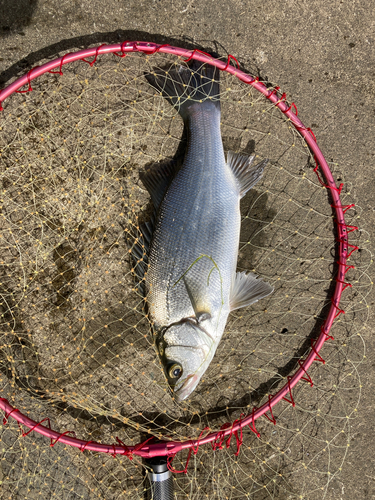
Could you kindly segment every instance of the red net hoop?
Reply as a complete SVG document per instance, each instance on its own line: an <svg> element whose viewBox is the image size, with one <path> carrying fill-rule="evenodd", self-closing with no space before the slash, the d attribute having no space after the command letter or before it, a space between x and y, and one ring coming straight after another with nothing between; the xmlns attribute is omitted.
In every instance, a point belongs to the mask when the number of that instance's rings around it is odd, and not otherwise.
<svg viewBox="0 0 375 500"><path fill-rule="evenodd" d="M198 439L152 443L149 439L134 446L128 446L119 440L117 444L104 444L81 440L69 435L69 431L61 433L55 431L45 424L46 419L36 422L14 407L4 398L0 398L0 407L5 413L4 424L10 417L29 430L22 435L33 431L50 438L52 447L58 442L78 448L82 451L86 450L117 455L125 455L132 459L133 454L145 458L166 455L172 457L184 449L190 449L189 458L192 452L197 453L199 446L210 443L214 449L229 445L234 435L238 452L242 442L242 430L248 426L252 432L259 436L255 422L263 415L273 423L277 424L273 414L273 407L282 401L294 406L293 389L300 380L313 385L313 381L308 372L314 361L325 363L323 345L334 338L330 335L331 328L337 317L345 312L340 306L341 293L350 286L345 277L349 269L354 266L347 266L347 259L358 247L349 243L348 237L349 233L356 230L357 226L347 225L345 221L345 213L354 205L343 205L340 198L343 184L337 186L329 167L310 128L306 127L297 116L297 109L294 103L288 105L285 94L279 95L278 88L271 90L257 78L245 73L239 69L237 61L233 56L229 56L226 63L198 50L193 51L166 45L161 45L145 42L130 42L126 41L120 44L102 46L67 54L53 61L32 69L26 74L1 91L0 96L0 103L15 93L24 93L33 91L32 82L45 73L57 73L62 76L64 66L75 61L81 60L93 66L99 56L113 54L124 58L128 53L139 52L150 55L158 52L185 58L186 61L193 59L216 67L234 76L260 93L284 114L308 145L316 163L314 170L321 184L328 190L335 219L336 238L338 245L338 259L336 263L337 274L332 278L336 281L330 307L318 338L312 342L308 356L298 361L299 368L292 376L288 376L285 384L277 393L268 396L268 401L258 408L253 408L247 415L243 415L232 423L224 424L219 432L211 432Z"/></svg>

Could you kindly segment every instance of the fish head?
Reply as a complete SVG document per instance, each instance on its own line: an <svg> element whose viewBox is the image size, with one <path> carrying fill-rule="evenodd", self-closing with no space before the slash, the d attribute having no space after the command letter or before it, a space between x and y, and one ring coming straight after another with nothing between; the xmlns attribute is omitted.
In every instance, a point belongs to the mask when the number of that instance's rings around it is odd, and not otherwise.
<svg viewBox="0 0 375 500"><path fill-rule="evenodd" d="M157 342L157 346L166 377L177 401L181 401L187 398L195 389L210 363L215 352L217 344L214 342L213 338L200 323L191 318L188 318L167 328L159 338Z"/></svg>

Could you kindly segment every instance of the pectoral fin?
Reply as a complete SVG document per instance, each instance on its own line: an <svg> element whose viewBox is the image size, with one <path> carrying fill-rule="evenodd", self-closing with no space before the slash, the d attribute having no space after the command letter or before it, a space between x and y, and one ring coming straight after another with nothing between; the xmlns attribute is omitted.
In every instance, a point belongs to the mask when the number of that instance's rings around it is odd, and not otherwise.
<svg viewBox="0 0 375 500"><path fill-rule="evenodd" d="M227 163L235 176L239 187L240 196L241 198L259 181L263 174L264 169L268 162L268 158L254 165L255 156L250 156L243 155L229 151L227 157Z"/></svg>
<svg viewBox="0 0 375 500"><path fill-rule="evenodd" d="M230 300L230 309L233 310L247 306L258 301L273 292L273 287L267 283L258 278L252 273L241 272L236 274L233 280L232 284Z"/></svg>
<svg viewBox="0 0 375 500"><path fill-rule="evenodd" d="M207 298L207 293L205 285L198 285L191 280L187 276L183 276L183 280L188 294L193 308L195 316L198 322L202 321L211 317L211 310L209 302Z"/></svg>

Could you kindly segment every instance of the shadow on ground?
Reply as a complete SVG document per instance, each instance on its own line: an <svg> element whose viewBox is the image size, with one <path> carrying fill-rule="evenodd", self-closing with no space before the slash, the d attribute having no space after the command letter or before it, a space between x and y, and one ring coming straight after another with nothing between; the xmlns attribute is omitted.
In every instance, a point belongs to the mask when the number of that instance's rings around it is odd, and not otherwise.
<svg viewBox="0 0 375 500"><path fill-rule="evenodd" d="M0 37L6 36L14 30L20 29L30 24L34 12L37 6L37 0L2 0L0 3Z"/></svg>
<svg viewBox="0 0 375 500"><path fill-rule="evenodd" d="M160 34L151 34L145 31L127 30L118 30L110 32L98 33L65 39L36 51L29 54L25 57L16 62L4 71L0 73L0 86L3 88L8 81L21 76L27 71L39 65L41 61L48 60L52 60L59 57L69 51L74 51L87 48L94 45L109 44L114 44L126 41L149 41L154 43L174 45L183 48L191 50L196 49L209 53L217 57L221 54L225 54L225 58L229 53L223 46L216 41L207 40L205 45L198 44L187 37L178 38L170 37ZM9 32L17 25L11 23L13 17L18 24L24 19L25 26L30 22L30 18L34 9L27 8L22 11L22 15L17 17L13 12L18 12L18 8L10 8L10 4L13 4L12 0L5 0L5 7L0 6L0 36L5 33ZM239 64L242 70L247 73L249 72L259 77L259 67L251 68L244 68L239 59ZM21 6L25 3L29 4L29 0L20 0L16 3ZM32 0L30 5L34 5L34 0ZM7 11L7 14L3 16L3 12ZM12 10L12 16L8 13Z"/></svg>

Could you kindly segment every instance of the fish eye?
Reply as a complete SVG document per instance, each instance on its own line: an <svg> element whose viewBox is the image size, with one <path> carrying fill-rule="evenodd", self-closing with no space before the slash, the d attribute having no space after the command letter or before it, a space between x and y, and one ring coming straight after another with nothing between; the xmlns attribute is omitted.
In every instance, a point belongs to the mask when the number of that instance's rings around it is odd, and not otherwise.
<svg viewBox="0 0 375 500"><path fill-rule="evenodd" d="M182 373L182 367L181 365L177 363L173 363L168 369L168 377L172 379L177 379L181 377Z"/></svg>

